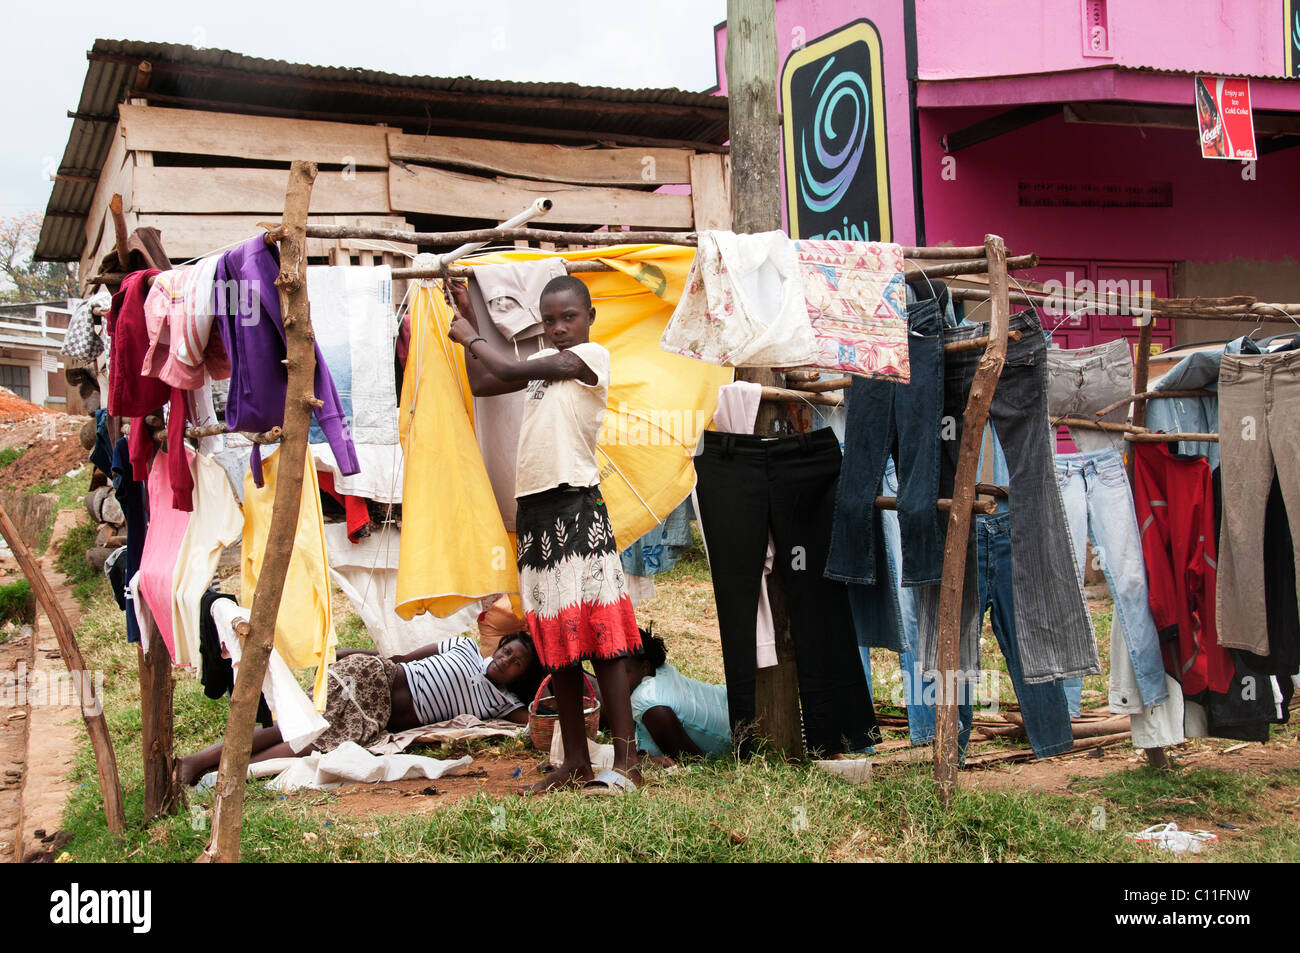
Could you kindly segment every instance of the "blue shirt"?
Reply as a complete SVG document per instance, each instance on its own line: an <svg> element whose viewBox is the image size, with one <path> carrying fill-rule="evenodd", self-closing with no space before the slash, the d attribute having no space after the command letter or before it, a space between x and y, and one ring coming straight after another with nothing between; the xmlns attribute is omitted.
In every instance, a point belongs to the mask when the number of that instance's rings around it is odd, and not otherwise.
<svg viewBox="0 0 1300 953"><path fill-rule="evenodd" d="M706 756L724 755L732 750L726 685L709 684L685 677L665 662L653 676L642 680L631 693L631 704L635 721L638 748L656 756L663 754L643 725L644 712L661 705L670 708L676 715L687 735Z"/></svg>

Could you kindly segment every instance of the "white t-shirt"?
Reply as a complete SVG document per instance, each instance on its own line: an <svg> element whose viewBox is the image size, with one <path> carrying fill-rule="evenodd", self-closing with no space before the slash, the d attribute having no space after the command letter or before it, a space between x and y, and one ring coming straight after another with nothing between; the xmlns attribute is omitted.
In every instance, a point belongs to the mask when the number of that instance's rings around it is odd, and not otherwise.
<svg viewBox="0 0 1300 953"><path fill-rule="evenodd" d="M594 342L586 342L569 348L596 376L597 382L591 386L577 379L554 381L531 380L525 390L517 459L515 492L517 497L540 492L565 484L575 487L589 487L600 483L597 456L598 437L605 416L609 382L610 354L604 347ZM531 360L559 353L555 348L548 348L530 356Z"/></svg>

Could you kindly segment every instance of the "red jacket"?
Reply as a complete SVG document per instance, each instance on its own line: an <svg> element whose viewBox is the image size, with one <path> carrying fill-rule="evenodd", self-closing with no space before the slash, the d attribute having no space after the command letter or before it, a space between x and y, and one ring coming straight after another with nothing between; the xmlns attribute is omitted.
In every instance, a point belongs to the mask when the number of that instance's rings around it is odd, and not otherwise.
<svg viewBox="0 0 1300 953"><path fill-rule="evenodd" d="M1215 617L1217 551L1210 466L1205 459L1174 456L1168 443L1134 443L1134 497L1148 579L1149 601L1154 621L1160 632L1166 670L1181 682L1184 694L1191 697L1207 690L1222 693L1229 689L1235 668L1227 650L1218 646Z"/></svg>

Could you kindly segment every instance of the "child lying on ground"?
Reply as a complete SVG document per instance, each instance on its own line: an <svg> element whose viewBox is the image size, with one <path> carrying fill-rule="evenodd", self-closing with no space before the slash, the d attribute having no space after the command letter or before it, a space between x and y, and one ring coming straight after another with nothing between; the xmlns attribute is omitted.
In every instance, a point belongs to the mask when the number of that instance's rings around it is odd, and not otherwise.
<svg viewBox="0 0 1300 953"><path fill-rule="evenodd" d="M349 740L365 748L386 735L468 714L484 720L502 718L522 725L527 723L527 710L521 698L531 698L539 681L538 657L527 632L504 636L491 657L483 659L475 642L466 636L451 638L408 654L385 659L373 650L342 649L328 672L328 701L323 717L330 725L306 750L295 752L283 739L278 727L255 729L250 762L328 752ZM181 760L181 778L190 785L219 765L223 746L220 742Z"/></svg>
<svg viewBox="0 0 1300 953"><path fill-rule="evenodd" d="M732 749L726 686L701 682L682 675L666 661L666 648L663 639L641 631L642 651L628 661L631 703L636 725L637 747L653 756L664 756L676 760L686 756L719 756L729 754Z"/></svg>

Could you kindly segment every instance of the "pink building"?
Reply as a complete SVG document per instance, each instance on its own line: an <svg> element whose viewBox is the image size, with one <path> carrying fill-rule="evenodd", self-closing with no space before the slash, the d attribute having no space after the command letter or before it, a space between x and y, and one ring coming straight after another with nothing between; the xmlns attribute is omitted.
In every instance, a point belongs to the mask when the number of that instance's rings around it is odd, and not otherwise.
<svg viewBox="0 0 1300 953"><path fill-rule="evenodd" d="M1300 205L1300 80L1300 0L916 0L777 0L787 215L791 234L891 240L907 244L976 244L987 231L1002 234L1013 253L1034 251L1044 263L1027 275L1039 281L1129 281L1160 296L1250 294L1269 301L1300 301L1300 256L1295 224ZM1196 76L1248 78L1257 160L1207 159L1200 154ZM1128 320L1067 313L1044 318L1067 348L1137 333ZM1199 323L1157 328L1154 346L1239 335L1254 327ZM717 33L720 88L725 93L725 25Z"/></svg>

